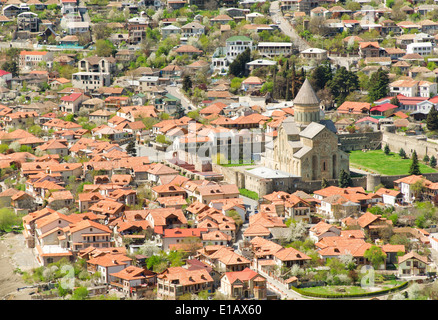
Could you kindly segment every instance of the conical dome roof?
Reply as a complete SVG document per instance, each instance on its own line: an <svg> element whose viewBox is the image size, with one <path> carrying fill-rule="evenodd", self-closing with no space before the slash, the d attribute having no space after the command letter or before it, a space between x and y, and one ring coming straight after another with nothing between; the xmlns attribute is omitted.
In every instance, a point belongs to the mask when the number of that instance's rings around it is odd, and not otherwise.
<svg viewBox="0 0 438 320"><path fill-rule="evenodd" d="M320 100L316 95L316 94L307 78L306 79L303 84L294 100L294 105L318 105L320 104Z"/></svg>

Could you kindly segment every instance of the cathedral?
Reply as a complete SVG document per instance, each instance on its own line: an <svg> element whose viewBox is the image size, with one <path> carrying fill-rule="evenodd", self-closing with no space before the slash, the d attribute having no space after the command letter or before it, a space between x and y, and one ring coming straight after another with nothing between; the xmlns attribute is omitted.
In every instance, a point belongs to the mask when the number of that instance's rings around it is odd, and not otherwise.
<svg viewBox="0 0 438 320"><path fill-rule="evenodd" d="M320 100L316 95L308 80L306 79L294 100L294 116L286 118L278 129L278 134L277 138L267 145L264 160L264 165L271 169L284 171L296 176L300 176L302 181L306 181L328 179L338 179L341 168L349 173L349 155L343 151L339 149L338 140L333 122L329 120L321 120Z"/></svg>

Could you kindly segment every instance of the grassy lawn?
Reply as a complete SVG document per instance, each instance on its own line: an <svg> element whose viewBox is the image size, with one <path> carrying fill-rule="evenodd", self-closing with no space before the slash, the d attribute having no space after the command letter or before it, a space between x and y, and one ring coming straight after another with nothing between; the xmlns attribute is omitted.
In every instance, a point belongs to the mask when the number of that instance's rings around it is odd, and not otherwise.
<svg viewBox="0 0 438 320"><path fill-rule="evenodd" d="M370 172L371 173L378 173L384 175L400 175L409 174L409 170L411 163L411 159L403 159L397 154L392 152L388 155L384 154L383 150L371 150L363 153L360 149L349 153L350 157L350 167L356 168ZM426 165L420 162L420 169L421 173L428 173L437 172L437 170Z"/></svg>
<svg viewBox="0 0 438 320"><path fill-rule="evenodd" d="M315 293L323 295L326 294L359 294L367 292L379 291L385 289L389 289L394 287L403 283L402 281L393 281L385 284L376 285L376 287L371 289L372 288L362 288L360 285L356 286L323 286L304 288L299 289L302 291Z"/></svg>
<svg viewBox="0 0 438 320"><path fill-rule="evenodd" d="M228 164L224 163L220 163L221 166L226 167L231 167L246 166L250 166L255 164L253 160L250 161L250 163L244 162L241 160L240 159L239 163L233 163L229 162Z"/></svg>
<svg viewBox="0 0 438 320"><path fill-rule="evenodd" d="M258 193L247 189L241 188L239 191L241 195L245 196L254 200L258 200L259 198L259 197Z"/></svg>
<svg viewBox="0 0 438 320"><path fill-rule="evenodd" d="M357 294L361 293L368 292L365 288L364 290L361 286L318 286L320 287L315 287L303 288L300 290L307 292L311 292L321 294L321 295L326 294Z"/></svg>

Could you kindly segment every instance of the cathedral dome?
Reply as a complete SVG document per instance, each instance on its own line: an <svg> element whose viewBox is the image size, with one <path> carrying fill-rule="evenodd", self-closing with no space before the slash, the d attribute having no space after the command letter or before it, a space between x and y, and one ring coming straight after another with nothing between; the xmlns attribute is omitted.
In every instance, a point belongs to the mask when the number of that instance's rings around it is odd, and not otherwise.
<svg viewBox="0 0 438 320"><path fill-rule="evenodd" d="M320 103L320 99L316 96L316 94L307 78L306 79L303 84L294 100L294 105L318 105L318 107Z"/></svg>
<svg viewBox="0 0 438 320"><path fill-rule="evenodd" d="M294 118L296 123L300 125L307 125L313 122L320 122L320 101L307 78L306 78L296 97L293 102L294 106Z"/></svg>

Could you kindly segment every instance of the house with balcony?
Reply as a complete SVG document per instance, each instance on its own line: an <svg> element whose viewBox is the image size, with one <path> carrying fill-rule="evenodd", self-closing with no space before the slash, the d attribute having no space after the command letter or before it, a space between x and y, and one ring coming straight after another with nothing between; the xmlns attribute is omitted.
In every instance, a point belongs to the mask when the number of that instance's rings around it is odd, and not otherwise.
<svg viewBox="0 0 438 320"><path fill-rule="evenodd" d="M50 67L53 61L53 53L46 51L21 51L19 55L19 68L20 72L29 72L33 70L37 70L42 63L46 66Z"/></svg>
<svg viewBox="0 0 438 320"><path fill-rule="evenodd" d="M267 295L267 279L255 271L248 268L241 271L231 272L227 272L221 277L220 282L220 286L219 291L225 295L231 298L236 299L246 299L265 300Z"/></svg>
<svg viewBox="0 0 438 320"><path fill-rule="evenodd" d="M172 35L179 35L181 32L181 28L177 26L173 25L162 26L161 31L162 39L164 39Z"/></svg>
<svg viewBox="0 0 438 320"><path fill-rule="evenodd" d="M244 36L233 36L226 39L226 47L218 47L214 53L212 59L211 67L213 71L219 72L221 74L227 74L229 65L233 62L236 57L247 49L254 50L253 40L248 37Z"/></svg>
<svg viewBox="0 0 438 320"><path fill-rule="evenodd" d="M116 62L115 58L111 57L103 57L91 56L93 57L84 58L78 62L78 72L72 75L72 83L74 87L82 89L86 91L94 91L102 87L109 87L111 83L111 76L116 70Z"/></svg>
<svg viewBox="0 0 438 320"><path fill-rule="evenodd" d="M69 247L73 252L77 252L81 250L89 247L100 248L108 248L112 246L111 230L106 226L96 222L87 219L74 224L71 224L66 232L66 238L69 243Z"/></svg>
<svg viewBox="0 0 438 320"><path fill-rule="evenodd" d="M132 265L132 259L123 254L119 253L104 253L88 260L87 261L87 271L93 274L99 272L100 276L99 281L103 284L108 284L117 281L115 277L111 275L118 272Z"/></svg>
<svg viewBox="0 0 438 320"><path fill-rule="evenodd" d="M90 23L87 21L71 21L66 23L66 28L65 28L68 35L75 35L81 33L89 33L91 30Z"/></svg>
<svg viewBox="0 0 438 320"><path fill-rule="evenodd" d="M260 55L265 57L270 58L278 56L290 56L292 53L293 46L292 42L259 42L257 46L257 50L259 51Z"/></svg>
<svg viewBox="0 0 438 320"><path fill-rule="evenodd" d="M398 277L419 276L425 276L427 271L427 266L429 265L428 256L423 256L414 251L412 251L402 256L398 257Z"/></svg>
<svg viewBox="0 0 438 320"><path fill-rule="evenodd" d="M74 222L72 218L55 211L51 211L48 215L43 211L42 216L35 221L34 244L36 254L36 258L39 264L46 267L48 264L56 262L63 258L72 259L72 253L69 247L68 241L66 239L64 228L68 228Z"/></svg>
<svg viewBox="0 0 438 320"><path fill-rule="evenodd" d="M109 285L114 288L120 292L124 292L125 296L134 298L138 299L145 295L149 290L149 292L156 288L157 278L157 274L154 272L147 269L131 265L121 270L110 274L112 280Z"/></svg>
<svg viewBox="0 0 438 320"><path fill-rule="evenodd" d="M17 26L18 30L27 31L33 33L39 32L41 21L36 13L30 12L23 12L17 15Z"/></svg>
<svg viewBox="0 0 438 320"><path fill-rule="evenodd" d="M158 275L157 276L157 299L162 300L167 299L172 300L176 300L181 296L187 293L196 294L202 291L207 291L212 292L213 290L214 281L212 277L206 269L200 269L190 270L183 267L170 267Z"/></svg>
<svg viewBox="0 0 438 320"><path fill-rule="evenodd" d="M167 251L185 244L191 245L190 244L195 238L201 240L203 234L207 233L209 229L203 228L188 228L184 229L180 228L174 228L170 229L165 229L164 234L162 240L162 250Z"/></svg>
<svg viewBox="0 0 438 320"><path fill-rule="evenodd" d="M205 34L205 26L195 21L186 24L181 27L181 36L186 38L193 37L199 37L204 34Z"/></svg>
<svg viewBox="0 0 438 320"><path fill-rule="evenodd" d="M77 0L61 0L61 12L62 14L77 13L79 12L79 1Z"/></svg>
<svg viewBox="0 0 438 320"><path fill-rule="evenodd" d="M81 106L82 102L89 99L90 98L82 93L72 93L69 95L64 96L60 99L61 101L60 107L61 111L70 113L77 114Z"/></svg>
<svg viewBox="0 0 438 320"><path fill-rule="evenodd" d="M39 114L36 112L32 111L28 111L26 112L15 112L6 114L3 118L3 123L6 129L7 128L17 128L27 126L32 123L36 122L39 118Z"/></svg>

